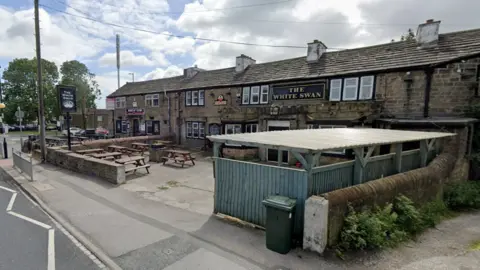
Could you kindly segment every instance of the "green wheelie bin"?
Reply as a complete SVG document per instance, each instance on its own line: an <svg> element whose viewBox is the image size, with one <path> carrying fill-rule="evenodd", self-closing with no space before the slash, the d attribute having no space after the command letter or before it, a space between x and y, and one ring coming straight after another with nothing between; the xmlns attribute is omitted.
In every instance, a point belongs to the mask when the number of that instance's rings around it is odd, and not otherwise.
<svg viewBox="0 0 480 270"><path fill-rule="evenodd" d="M296 200L291 198L275 195L277 196L269 196L262 202L266 208L266 244L267 248L281 254L286 254L291 250L292 244L292 237L294 225L294 215L296 203Z"/></svg>

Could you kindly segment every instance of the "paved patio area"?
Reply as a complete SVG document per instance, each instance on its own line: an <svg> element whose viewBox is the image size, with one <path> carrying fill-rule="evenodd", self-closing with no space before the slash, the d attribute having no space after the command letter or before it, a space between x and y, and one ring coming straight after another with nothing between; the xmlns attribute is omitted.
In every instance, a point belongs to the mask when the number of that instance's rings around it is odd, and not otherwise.
<svg viewBox="0 0 480 270"><path fill-rule="evenodd" d="M146 199L161 202L167 205L206 215L211 215L213 211L214 180L213 175L213 167L211 158L198 156L194 166L186 166L182 168L174 165L150 162L150 174L142 174L140 178L140 173L133 175L127 175L127 182L119 187L134 192Z"/></svg>

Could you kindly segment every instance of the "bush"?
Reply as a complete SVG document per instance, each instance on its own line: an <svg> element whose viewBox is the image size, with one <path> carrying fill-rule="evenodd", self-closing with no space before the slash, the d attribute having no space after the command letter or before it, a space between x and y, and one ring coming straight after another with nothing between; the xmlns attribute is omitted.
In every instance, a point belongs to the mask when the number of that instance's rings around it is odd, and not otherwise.
<svg viewBox="0 0 480 270"><path fill-rule="evenodd" d="M467 182L462 182L448 185L445 190L444 195L444 200L449 208L456 210L463 209L480 209L480 181L465 181Z"/></svg>
<svg viewBox="0 0 480 270"><path fill-rule="evenodd" d="M340 242L340 247L345 250L357 250L381 248L394 246L405 239L407 237L407 233L399 229L396 223L398 216L393 210L392 204L388 204L383 208L376 207L373 211L369 210L360 212L357 212L350 206L348 215L345 219L344 227L341 233Z"/></svg>
<svg viewBox="0 0 480 270"><path fill-rule="evenodd" d="M421 207L420 211L421 219L422 219L421 224L422 230L430 227L434 227L438 224L439 224L442 219L449 214L449 210L447 206L444 201L438 199L436 200L428 203Z"/></svg>
<svg viewBox="0 0 480 270"><path fill-rule="evenodd" d="M423 229L422 223L422 216L421 214L410 199L403 195L399 195L395 200L394 211L399 215L397 220L398 226L402 228L407 232L411 234L415 234Z"/></svg>

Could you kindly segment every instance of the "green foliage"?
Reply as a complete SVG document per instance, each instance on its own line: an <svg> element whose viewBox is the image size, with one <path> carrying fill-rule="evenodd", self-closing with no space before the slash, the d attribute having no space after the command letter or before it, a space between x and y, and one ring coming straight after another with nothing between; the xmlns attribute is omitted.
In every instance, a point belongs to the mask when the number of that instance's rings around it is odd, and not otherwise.
<svg viewBox="0 0 480 270"><path fill-rule="evenodd" d="M448 185L445 190L444 195L444 200L449 208L456 210L461 209L469 209L471 208L476 209L480 209L480 181L466 181Z"/></svg>
<svg viewBox="0 0 480 270"><path fill-rule="evenodd" d="M407 33L401 36L400 40L403 41L414 41L415 39L415 35L412 29L410 27L407 31Z"/></svg>
<svg viewBox="0 0 480 270"><path fill-rule="evenodd" d="M15 112L19 106L25 113L24 123L30 123L38 118L38 93L36 88L37 82L37 65L36 58L31 59L23 58L19 58L9 62L8 67L3 74L4 83L2 85L3 92L5 96L4 101L7 107L4 109L5 121L10 124L17 123L15 116ZM42 59L42 75L45 105L45 115L47 120L54 115L54 107L48 105L50 100L56 100L56 95L55 86L58 81L59 75L57 67L55 63Z"/></svg>
<svg viewBox="0 0 480 270"><path fill-rule="evenodd" d="M393 210L393 204L389 204L382 208L376 207L373 211L369 210L360 212L357 212L351 207L348 215L345 219L344 227L341 233L341 242L340 247L346 250L357 250L381 248L394 246L405 239L407 237L406 233L398 228L397 223L398 216Z"/></svg>
<svg viewBox="0 0 480 270"><path fill-rule="evenodd" d="M85 64L75 60L69 61L63 63L60 69L60 73L62 74L62 79L61 84L68 85L72 85L76 86L77 90L77 107L80 112L84 115L87 108L96 108L95 100L99 98L101 94L98 84L95 79L95 74L91 73ZM84 119L83 128L86 128L86 124L85 117L81 118Z"/></svg>
<svg viewBox="0 0 480 270"><path fill-rule="evenodd" d="M415 235L429 227L433 227L441 221L444 216L449 212L444 202L440 200L431 202L418 209L412 201L406 196L401 195L396 198L394 204L388 204L383 208L376 207L372 210L357 212L350 206L348 215L345 217L344 224L340 236L339 249L346 250L380 249L387 247L393 247Z"/></svg>
<svg viewBox="0 0 480 270"><path fill-rule="evenodd" d="M415 206L413 202L407 197L403 195L399 195L395 200L395 204L394 209L397 214L398 212L398 217L397 221L398 225L402 228L407 232L411 234L414 234L418 232L422 229L422 217L420 212Z"/></svg>
<svg viewBox="0 0 480 270"><path fill-rule="evenodd" d="M427 228L434 227L438 224L447 216L448 216L450 211L444 201L437 199L426 204L420 208L421 224L422 230Z"/></svg>

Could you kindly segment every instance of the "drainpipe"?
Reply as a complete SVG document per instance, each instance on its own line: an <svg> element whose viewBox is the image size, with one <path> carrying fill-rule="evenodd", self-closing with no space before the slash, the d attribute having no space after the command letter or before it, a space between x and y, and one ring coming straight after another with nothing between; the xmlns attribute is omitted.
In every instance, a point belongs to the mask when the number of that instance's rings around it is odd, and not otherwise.
<svg viewBox="0 0 480 270"><path fill-rule="evenodd" d="M172 133L171 124L171 108L170 99L168 95L166 94L166 90L164 90L164 95L166 99L167 97L168 107L168 123L169 133L169 137Z"/></svg>
<svg viewBox="0 0 480 270"><path fill-rule="evenodd" d="M428 118L429 116L429 110L430 96L431 90L432 78L434 70L433 68L427 68L425 71L425 76L426 82L424 94L424 110L423 114L424 118Z"/></svg>
<svg viewBox="0 0 480 270"><path fill-rule="evenodd" d="M181 116L181 110L180 106L181 102L181 94L179 93L177 93L177 104L178 118L177 122L178 138L178 143L180 146L182 142L181 137L181 127L182 123Z"/></svg>

